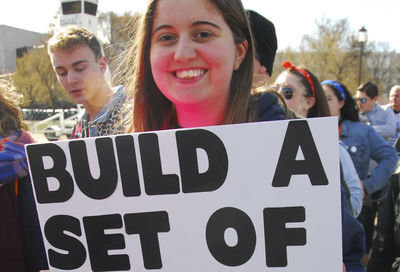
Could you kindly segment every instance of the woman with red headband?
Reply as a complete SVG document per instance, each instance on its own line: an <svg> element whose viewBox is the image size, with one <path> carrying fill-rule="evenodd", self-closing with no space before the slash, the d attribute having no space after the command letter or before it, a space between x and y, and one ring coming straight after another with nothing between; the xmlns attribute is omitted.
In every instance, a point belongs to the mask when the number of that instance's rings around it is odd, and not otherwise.
<svg viewBox="0 0 400 272"><path fill-rule="evenodd" d="M282 94L289 108L290 109L304 117L317 117L330 116L329 110L322 87L321 86L318 79L310 72L306 69L298 67L285 60L282 66L287 69L277 77L274 88Z"/></svg>
<svg viewBox="0 0 400 272"><path fill-rule="evenodd" d="M286 61L282 65L286 70L281 73L277 78L275 82L275 89L281 93L290 109L300 115L308 118L330 116L329 108L324 91L318 79L310 72L306 69L298 67ZM363 242L365 235L362 227L350 213L349 205L345 199L344 188L342 185L342 239L343 261L347 270L361 272L365 271L361 263L361 259L364 254L365 247Z"/></svg>

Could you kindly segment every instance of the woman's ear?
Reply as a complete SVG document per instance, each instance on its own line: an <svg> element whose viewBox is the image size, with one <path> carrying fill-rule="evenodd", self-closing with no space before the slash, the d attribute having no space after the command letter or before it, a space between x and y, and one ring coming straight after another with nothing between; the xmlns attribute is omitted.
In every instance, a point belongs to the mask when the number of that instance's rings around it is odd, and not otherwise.
<svg viewBox="0 0 400 272"><path fill-rule="evenodd" d="M340 109L344 106L345 102L345 100L341 100L340 102L339 100L339 105Z"/></svg>
<svg viewBox="0 0 400 272"><path fill-rule="evenodd" d="M240 69L239 68L241 63L245 57L247 53L248 47L248 42L249 41L245 40L237 45L237 50L234 66L234 70Z"/></svg>
<svg viewBox="0 0 400 272"><path fill-rule="evenodd" d="M316 100L314 96L312 97L306 97L306 107L308 111L311 107L313 107L316 102Z"/></svg>

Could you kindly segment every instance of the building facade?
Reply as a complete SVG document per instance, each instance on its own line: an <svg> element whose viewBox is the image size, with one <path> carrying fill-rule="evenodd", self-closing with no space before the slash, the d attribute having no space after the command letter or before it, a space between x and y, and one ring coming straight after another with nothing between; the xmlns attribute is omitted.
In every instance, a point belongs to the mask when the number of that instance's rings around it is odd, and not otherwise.
<svg viewBox="0 0 400 272"><path fill-rule="evenodd" d="M44 42L47 38L47 34L44 34L17 28L5 25L0 25L0 75L3 74L14 73L16 69L16 58L21 56L30 49L38 46L42 46Z"/></svg>

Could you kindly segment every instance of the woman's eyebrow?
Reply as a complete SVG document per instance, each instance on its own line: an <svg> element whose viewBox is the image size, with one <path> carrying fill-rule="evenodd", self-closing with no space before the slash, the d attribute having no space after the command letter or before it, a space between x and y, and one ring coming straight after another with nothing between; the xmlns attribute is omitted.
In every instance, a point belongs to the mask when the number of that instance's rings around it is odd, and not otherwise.
<svg viewBox="0 0 400 272"><path fill-rule="evenodd" d="M205 25L203 24L210 25L216 28L221 29L217 24L207 21L197 21L193 23L192 26Z"/></svg>
<svg viewBox="0 0 400 272"><path fill-rule="evenodd" d="M205 25L203 24L210 25L216 28L221 29L217 24L207 21L197 21L193 23L192 26ZM166 24L162 24L164 25L157 26L153 31L153 33L157 32L159 30L164 28L168 29L173 28L173 26Z"/></svg>
<svg viewBox="0 0 400 272"><path fill-rule="evenodd" d="M172 26L167 24L162 24L164 25L161 25L157 27L153 30L152 37L154 34L155 33L161 29L169 29L173 28Z"/></svg>
<svg viewBox="0 0 400 272"><path fill-rule="evenodd" d="M209 25L220 30L221 30L221 27L214 23L207 21L203 21L204 20L200 21L196 21L191 25L194 26L205 25ZM170 29L174 27L172 25L164 24L159 26L158 26L153 30L152 35L152 36L158 31L162 29Z"/></svg>

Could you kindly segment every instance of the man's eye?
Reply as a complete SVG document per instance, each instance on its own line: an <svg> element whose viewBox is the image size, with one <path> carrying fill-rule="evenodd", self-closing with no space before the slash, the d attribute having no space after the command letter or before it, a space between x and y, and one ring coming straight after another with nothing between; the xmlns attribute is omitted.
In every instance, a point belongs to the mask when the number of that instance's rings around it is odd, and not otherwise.
<svg viewBox="0 0 400 272"><path fill-rule="evenodd" d="M78 66L77 68L76 66L76 71L80 72L84 70L85 68L85 66Z"/></svg>
<svg viewBox="0 0 400 272"><path fill-rule="evenodd" d="M65 71L61 72L57 72L57 74L59 77L63 77L67 75L67 72L63 72Z"/></svg>

